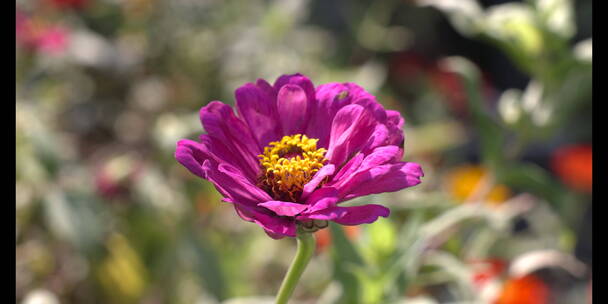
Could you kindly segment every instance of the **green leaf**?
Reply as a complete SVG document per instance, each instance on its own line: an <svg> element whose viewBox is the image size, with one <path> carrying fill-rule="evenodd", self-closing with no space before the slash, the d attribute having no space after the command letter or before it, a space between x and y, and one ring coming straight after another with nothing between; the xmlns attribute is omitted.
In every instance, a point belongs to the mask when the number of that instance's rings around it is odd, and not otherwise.
<svg viewBox="0 0 608 304"><path fill-rule="evenodd" d="M219 259L212 247L205 245L210 243L201 238L197 238L194 234L189 233L185 237L182 244L184 248L190 251L194 260L191 261L198 274L203 281L207 291L208 291L216 298L222 300L226 298L226 286L224 276L220 266Z"/></svg>
<svg viewBox="0 0 608 304"><path fill-rule="evenodd" d="M554 180L551 174L536 164L529 163L517 164L513 163L506 166L499 176L497 176L498 182L506 184L508 186L530 192L543 198L553 205L555 207L559 209L563 200L565 192L558 182Z"/></svg>
<svg viewBox="0 0 608 304"><path fill-rule="evenodd" d="M372 225L365 226L368 238L368 242L361 246L360 249L366 260L373 265L380 267L382 267L386 260L395 253L397 238L397 233L393 223L388 219L380 219Z"/></svg>
<svg viewBox="0 0 608 304"><path fill-rule="evenodd" d="M359 295L361 286L357 278L352 272L353 267L363 265L363 260L359 253L353 245L347 238L341 226L330 222L329 228L332 236L332 258L334 266L334 277L342 286L342 295L338 303L360 303Z"/></svg>

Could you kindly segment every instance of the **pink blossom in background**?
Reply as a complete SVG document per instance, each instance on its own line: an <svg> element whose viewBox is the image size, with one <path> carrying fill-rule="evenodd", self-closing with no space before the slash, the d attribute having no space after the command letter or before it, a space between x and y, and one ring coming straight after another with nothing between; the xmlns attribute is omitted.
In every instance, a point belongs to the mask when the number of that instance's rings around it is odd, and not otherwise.
<svg viewBox="0 0 608 304"><path fill-rule="evenodd" d="M16 42L19 46L32 51L50 55L55 55L63 53L67 48L69 40L69 33L67 29L59 25L51 24L43 20L28 16L24 13L18 10L16 12Z"/></svg>

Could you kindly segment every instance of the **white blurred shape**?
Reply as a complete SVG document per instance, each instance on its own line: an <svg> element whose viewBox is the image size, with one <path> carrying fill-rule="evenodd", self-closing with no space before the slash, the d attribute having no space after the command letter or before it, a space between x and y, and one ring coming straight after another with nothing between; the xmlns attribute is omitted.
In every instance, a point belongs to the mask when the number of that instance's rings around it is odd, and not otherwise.
<svg viewBox="0 0 608 304"><path fill-rule="evenodd" d="M387 75L387 70L386 66L376 61L370 60L360 67L355 76L354 82L365 88L370 92L374 92L379 89L386 79Z"/></svg>
<svg viewBox="0 0 608 304"><path fill-rule="evenodd" d="M542 105L536 108L531 114L532 121L534 125L539 126L546 126L549 122L552 115L552 109L549 104L545 104L547 105Z"/></svg>
<svg viewBox="0 0 608 304"><path fill-rule="evenodd" d="M158 110L166 103L168 96L168 91L167 87L163 81L157 77L150 77L136 84L133 89L131 93L134 101L137 106L145 110L149 111L153 111Z"/></svg>
<svg viewBox="0 0 608 304"><path fill-rule="evenodd" d="M227 300L221 303L225 304L270 304L275 303L274 301L274 297L261 296L259 297L235 298ZM295 304L298 302L294 301L290 301L290 303L292 302Z"/></svg>
<svg viewBox="0 0 608 304"><path fill-rule="evenodd" d="M527 112L532 112L536 110L540 105L542 97L543 92L543 88L541 84L536 81L531 81L522 96L522 105L523 109Z"/></svg>
<svg viewBox="0 0 608 304"><path fill-rule="evenodd" d="M110 63L113 52L111 45L107 41L97 34L87 31L75 31L71 37L71 41L68 52L77 63L93 66L100 66L107 65Z"/></svg>
<svg viewBox="0 0 608 304"><path fill-rule="evenodd" d="M526 253L519 256L513 260L509 269L510 276L515 277L521 277L543 268L560 268L577 277L582 277L586 271L586 266L571 255L555 250L548 249L550 250L539 250Z"/></svg>
<svg viewBox="0 0 608 304"><path fill-rule="evenodd" d="M575 24L573 18L573 8L572 1L568 0L536 0L536 4L538 12L549 29L556 34L566 38L571 37L575 32Z"/></svg>
<svg viewBox="0 0 608 304"><path fill-rule="evenodd" d="M469 60L463 57L457 56L451 56L443 58L439 61L439 67L443 70L460 74L469 78L477 80L479 77L480 72L477 66Z"/></svg>
<svg viewBox="0 0 608 304"><path fill-rule="evenodd" d="M514 89L509 89L504 92L500 97L498 103L498 111L500 115L505 122L509 124L514 124L520 119L521 115L521 110L519 102L521 95L521 91Z"/></svg>
<svg viewBox="0 0 608 304"><path fill-rule="evenodd" d="M139 198L146 204L158 209L168 218L172 220L178 219L181 216L187 211L187 205L186 200L182 193L167 181L167 179L163 173L156 169L147 169L145 174L139 179L134 187Z"/></svg>
<svg viewBox="0 0 608 304"><path fill-rule="evenodd" d="M188 137L195 133L200 133L200 125L198 113L184 115L164 114L157 119L154 129L154 140L164 149L171 150L175 149L175 145L180 139Z"/></svg>
<svg viewBox="0 0 608 304"><path fill-rule="evenodd" d="M579 60L588 62L592 62L592 39L590 38L577 43L574 47L574 56Z"/></svg>
<svg viewBox="0 0 608 304"><path fill-rule="evenodd" d="M492 6L486 12L484 28L487 34L497 39L509 44L512 48L516 48L525 54L535 56L541 53L543 46L543 37L538 27L535 12L530 6L522 3L508 3L500 5Z"/></svg>
<svg viewBox="0 0 608 304"><path fill-rule="evenodd" d="M452 24L462 33L466 35L471 35L476 34L479 30L480 26L479 22L483 19L483 12L477 1L473 0L420 0L419 3L424 6L432 6L442 11L448 15Z"/></svg>
<svg viewBox="0 0 608 304"><path fill-rule="evenodd" d="M116 133L118 138L123 142L128 143L136 143L141 140L145 138L147 130L147 126L145 118L139 113L135 111L125 111L119 115L115 122L114 127Z"/></svg>
<svg viewBox="0 0 608 304"><path fill-rule="evenodd" d="M60 302L54 293L44 289L36 289L31 291L26 295L21 304L59 304Z"/></svg>
<svg viewBox="0 0 608 304"><path fill-rule="evenodd" d="M498 295L499 296L502 289L502 285L498 280L494 279L485 284L479 293L479 299L483 301L483 303L494 303L497 299Z"/></svg>
<svg viewBox="0 0 608 304"><path fill-rule="evenodd" d="M287 16L294 21L301 21L308 16L309 10L307 9L309 6L309 1L307 0L304 1L300 0L275 0L272 6L276 8L282 14L287 17Z"/></svg>

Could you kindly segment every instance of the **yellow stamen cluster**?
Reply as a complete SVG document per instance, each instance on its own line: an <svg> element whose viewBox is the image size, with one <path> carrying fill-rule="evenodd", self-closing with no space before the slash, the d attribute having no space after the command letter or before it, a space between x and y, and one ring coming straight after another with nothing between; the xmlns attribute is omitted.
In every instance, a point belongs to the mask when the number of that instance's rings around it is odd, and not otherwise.
<svg viewBox="0 0 608 304"><path fill-rule="evenodd" d="M264 153L258 156L262 167L262 174L260 178L260 186L273 196L276 200L283 200L297 202L300 197L303 187L327 161L324 157L327 150L323 148L317 149L316 145L318 140L309 138L305 135L300 134L296 134L291 136L284 136L280 141L272 142L268 146L264 148Z"/></svg>

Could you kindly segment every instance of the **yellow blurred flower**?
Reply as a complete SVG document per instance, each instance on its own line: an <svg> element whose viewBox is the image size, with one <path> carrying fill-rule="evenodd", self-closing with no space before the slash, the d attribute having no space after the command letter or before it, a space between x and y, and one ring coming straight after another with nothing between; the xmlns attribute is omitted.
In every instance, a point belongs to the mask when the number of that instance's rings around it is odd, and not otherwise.
<svg viewBox="0 0 608 304"><path fill-rule="evenodd" d="M134 303L138 301L142 294L146 285L146 270L139 256L123 235L117 234L113 234L109 239L107 243L109 254L99 267L97 274L102 285L114 303Z"/></svg>
<svg viewBox="0 0 608 304"><path fill-rule="evenodd" d="M463 202L468 201L474 196L481 195L480 199L494 205L500 204L508 199L511 195L510 189L504 185L492 185L492 187L488 189L482 189L489 186L484 185L488 180L489 177L486 169L480 166L472 165L465 165L456 168L447 174L445 182L445 186L448 192L457 200Z"/></svg>

